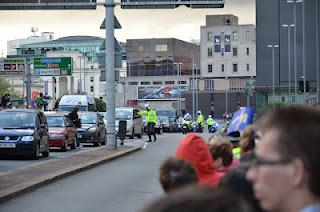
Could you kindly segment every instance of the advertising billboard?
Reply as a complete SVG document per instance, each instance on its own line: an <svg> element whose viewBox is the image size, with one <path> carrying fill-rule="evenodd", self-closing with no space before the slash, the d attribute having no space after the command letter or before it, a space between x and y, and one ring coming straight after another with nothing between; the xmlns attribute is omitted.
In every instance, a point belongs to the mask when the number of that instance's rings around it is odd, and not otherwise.
<svg viewBox="0 0 320 212"><path fill-rule="evenodd" d="M72 58L70 57L63 57L59 58L35 58L34 61L34 76L68 76L72 75Z"/></svg>
<svg viewBox="0 0 320 212"><path fill-rule="evenodd" d="M177 94L181 93L180 94L187 90L187 86L185 85L179 85L181 86L173 85L166 85L162 86L138 86L138 99L141 100L172 100L177 99L179 95Z"/></svg>
<svg viewBox="0 0 320 212"><path fill-rule="evenodd" d="M25 63L26 63L25 59L21 59L13 58L15 59L10 59L4 58L6 59L0 59L0 75L24 75L25 71Z"/></svg>

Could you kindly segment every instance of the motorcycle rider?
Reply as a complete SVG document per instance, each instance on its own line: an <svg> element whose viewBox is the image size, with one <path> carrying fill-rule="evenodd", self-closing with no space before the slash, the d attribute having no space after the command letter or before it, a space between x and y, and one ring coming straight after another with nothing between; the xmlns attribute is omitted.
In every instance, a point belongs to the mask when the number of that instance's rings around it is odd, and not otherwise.
<svg viewBox="0 0 320 212"><path fill-rule="evenodd" d="M216 125L215 124L215 122L211 115L209 115L207 121L206 122L208 127L208 131L209 133L213 132L212 126Z"/></svg>
<svg viewBox="0 0 320 212"><path fill-rule="evenodd" d="M204 118L200 110L199 112L198 110L197 115L198 115L197 118L197 128L202 128L197 130L199 131L197 132L202 132L203 131L204 123Z"/></svg>
<svg viewBox="0 0 320 212"><path fill-rule="evenodd" d="M182 131L183 133L187 133L184 131L184 126L188 127L187 128L186 130L187 132L192 130L189 129L192 129L192 125L193 121L192 120L192 115L191 117L190 113L186 113L183 120L182 125L182 129L183 127Z"/></svg>

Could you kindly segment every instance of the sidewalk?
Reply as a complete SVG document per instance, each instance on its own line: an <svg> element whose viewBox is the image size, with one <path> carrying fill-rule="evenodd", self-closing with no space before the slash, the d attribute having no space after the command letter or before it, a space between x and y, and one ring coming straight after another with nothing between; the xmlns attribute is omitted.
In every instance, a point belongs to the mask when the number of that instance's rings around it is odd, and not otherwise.
<svg viewBox="0 0 320 212"><path fill-rule="evenodd" d="M0 173L0 202L8 199L27 191L31 190L40 186L58 179L98 165L104 162L112 160L139 150L142 148L140 147L119 146L117 150L107 150L105 146L100 147L78 152L68 156L62 156L58 158L31 165L26 167L19 168Z"/></svg>

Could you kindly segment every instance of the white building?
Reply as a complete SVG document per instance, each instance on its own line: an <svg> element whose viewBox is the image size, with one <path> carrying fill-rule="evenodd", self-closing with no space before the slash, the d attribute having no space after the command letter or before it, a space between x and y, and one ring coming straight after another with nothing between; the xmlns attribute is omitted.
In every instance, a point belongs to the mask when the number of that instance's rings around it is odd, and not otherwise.
<svg viewBox="0 0 320 212"><path fill-rule="evenodd" d="M17 55L17 51L16 49L21 47L21 45L26 44L37 43L41 42L50 41L54 39L54 33L52 32L43 32L42 31L41 36L31 36L27 38L21 39L11 40L7 42L7 55Z"/></svg>
<svg viewBox="0 0 320 212"><path fill-rule="evenodd" d="M201 74L204 80L204 89L208 91L216 91L228 89L229 90L242 90L245 86L245 80L249 78L254 78L256 75L256 60L255 27L254 25L238 25L238 17L231 15L208 15L206 18L206 26L201 26L201 41L200 46L201 70Z"/></svg>

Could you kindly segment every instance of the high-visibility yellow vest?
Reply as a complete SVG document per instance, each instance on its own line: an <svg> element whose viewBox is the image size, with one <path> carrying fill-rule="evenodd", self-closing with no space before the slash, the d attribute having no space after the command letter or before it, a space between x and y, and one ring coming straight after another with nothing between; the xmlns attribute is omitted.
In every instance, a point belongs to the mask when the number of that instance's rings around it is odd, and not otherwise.
<svg viewBox="0 0 320 212"><path fill-rule="evenodd" d="M158 118L158 117L155 110L154 109L150 109L150 110L146 112L146 122L148 123L152 122L150 123L156 123L156 122Z"/></svg>
<svg viewBox="0 0 320 212"><path fill-rule="evenodd" d="M237 147L232 149L233 157L235 159L240 159L240 155L241 151L240 147Z"/></svg>

